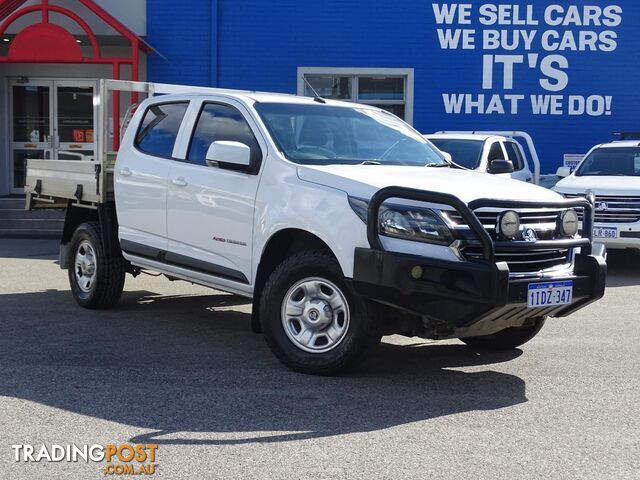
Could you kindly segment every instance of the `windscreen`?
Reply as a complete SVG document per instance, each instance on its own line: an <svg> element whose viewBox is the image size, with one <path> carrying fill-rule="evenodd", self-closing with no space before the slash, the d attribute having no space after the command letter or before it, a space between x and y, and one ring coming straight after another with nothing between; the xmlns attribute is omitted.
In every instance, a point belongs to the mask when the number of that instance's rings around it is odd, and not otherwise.
<svg viewBox="0 0 640 480"><path fill-rule="evenodd" d="M480 140L456 139L450 139L436 138L434 139L429 139L436 147L442 151L449 153L456 164L469 169L475 169L480 165L481 155L483 149L484 141Z"/></svg>
<svg viewBox="0 0 640 480"><path fill-rule="evenodd" d="M590 153L581 164L576 172L576 176L640 176L640 147L615 147L611 148L599 148Z"/></svg>
<svg viewBox="0 0 640 480"><path fill-rule="evenodd" d="M444 158L417 132L397 117L384 111L354 107L352 108L318 104L257 103L255 107L278 147L287 159L300 164L313 165L344 164L371 164L416 166L435 165L446 165Z"/></svg>

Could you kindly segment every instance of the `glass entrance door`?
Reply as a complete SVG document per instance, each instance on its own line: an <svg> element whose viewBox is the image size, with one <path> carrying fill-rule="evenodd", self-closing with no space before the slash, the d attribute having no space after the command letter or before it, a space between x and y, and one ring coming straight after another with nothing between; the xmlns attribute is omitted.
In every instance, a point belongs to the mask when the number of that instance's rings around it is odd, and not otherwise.
<svg viewBox="0 0 640 480"><path fill-rule="evenodd" d="M96 90L96 82L80 80L31 80L27 82L11 81L9 87L11 95L11 152L12 166L11 179L12 193L22 193L25 181L26 161L32 159L94 160L96 148L95 136L97 116L94 98Z"/></svg>
<svg viewBox="0 0 640 480"><path fill-rule="evenodd" d="M91 81L65 81L55 81L56 96L55 101L55 143L54 147L55 153L55 158L63 160L95 160L95 152L96 111L94 99L96 83Z"/></svg>
<svg viewBox="0 0 640 480"><path fill-rule="evenodd" d="M22 193L25 182L26 164L27 159L34 158L42 159L51 157L53 142L53 112L52 81L32 81L28 83L19 83L12 81L9 86L11 94L11 144L12 176L11 181L12 193Z"/></svg>

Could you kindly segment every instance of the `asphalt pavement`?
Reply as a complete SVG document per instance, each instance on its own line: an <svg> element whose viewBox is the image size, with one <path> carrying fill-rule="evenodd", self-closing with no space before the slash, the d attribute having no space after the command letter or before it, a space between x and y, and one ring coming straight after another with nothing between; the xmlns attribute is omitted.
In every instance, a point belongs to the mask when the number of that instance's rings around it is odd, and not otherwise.
<svg viewBox="0 0 640 480"><path fill-rule="evenodd" d="M416 338L386 337L371 359L343 376L328 378L303 375L288 371L272 356L261 336L250 332L250 305L243 298L160 277L128 277L121 303L112 310L88 311L77 306L70 293L65 271L58 269L56 241L0 239L0 479L105 478L100 462L15 462L12 445L157 443L158 478L290 479L558 479L640 479L640 253L610 252L608 290L603 300L564 319L551 319L534 341L509 353L489 353L468 348L458 341L435 342Z"/></svg>

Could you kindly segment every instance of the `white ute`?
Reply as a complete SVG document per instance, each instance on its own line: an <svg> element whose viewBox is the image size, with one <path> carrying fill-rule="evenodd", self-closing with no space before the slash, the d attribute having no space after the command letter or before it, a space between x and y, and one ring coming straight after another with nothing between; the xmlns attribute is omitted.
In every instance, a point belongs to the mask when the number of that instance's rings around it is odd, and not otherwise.
<svg viewBox="0 0 640 480"><path fill-rule="evenodd" d="M356 362L388 333L436 339L458 338L475 347L506 349L521 345L536 335L548 317L566 316L603 296L606 273L603 247L578 234L578 212L589 222L594 208L586 199L567 200L549 190L505 179L452 168L442 154L409 125L379 108L314 98L264 93L103 81L103 88L170 94L150 97L139 105L124 134L115 165L106 146L106 129L96 163L36 159L28 164L27 197L28 207L66 205L67 211L59 264L67 270L75 301L88 309L116 306L127 274L152 271L253 299L253 330L263 332L270 348L283 363L298 372L332 374ZM100 104L103 109L109 97L102 90Z"/></svg>
<svg viewBox="0 0 640 480"><path fill-rule="evenodd" d="M423 135L440 150L450 155L452 161L458 165L471 170L509 177L518 180L531 183L539 184L529 166L526 154L520 143L511 136L497 134L490 132L448 132L444 131ZM519 136L523 136L532 152L538 158L529 136L523 132L512 132ZM535 170L538 165L533 165Z"/></svg>
<svg viewBox="0 0 640 480"><path fill-rule="evenodd" d="M624 140L597 145L590 150L573 172L567 167L560 167L556 174L562 178L553 189L567 198L582 198L592 193L595 197L595 214L593 234L598 241L613 249L622 249L627 248L640 249L640 140Z"/></svg>

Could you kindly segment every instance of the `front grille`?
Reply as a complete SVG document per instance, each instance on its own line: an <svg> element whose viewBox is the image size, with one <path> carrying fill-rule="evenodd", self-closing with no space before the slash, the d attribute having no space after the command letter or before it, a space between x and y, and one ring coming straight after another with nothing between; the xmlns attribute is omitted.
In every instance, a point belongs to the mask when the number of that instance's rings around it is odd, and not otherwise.
<svg viewBox="0 0 640 480"><path fill-rule="evenodd" d="M640 196L615 196L599 195L595 197L595 206L594 221L600 223L634 223L640 221ZM583 196L576 194L566 194L566 198L574 198Z"/></svg>
<svg viewBox="0 0 640 480"><path fill-rule="evenodd" d="M507 262L511 273L531 273L567 264L571 262L569 249L527 250L523 250L496 252L495 255L496 261L503 261ZM473 245L461 247L461 252L468 260L478 260L482 259L482 252L480 247Z"/></svg>
<svg viewBox="0 0 640 480"><path fill-rule="evenodd" d="M541 240L552 239L557 226L557 222L562 210L546 210L536 211L518 211L522 226L526 228L533 228L536 232ZM476 211L475 214L483 225L486 230L494 237L496 224L498 219L499 212ZM448 210L442 211L448 219L455 225L465 225L462 218L456 211Z"/></svg>
<svg viewBox="0 0 640 480"><path fill-rule="evenodd" d="M511 273L534 273L572 263L571 249L560 249L528 250L524 246L521 250L501 250L497 247L495 254L496 261L506 261ZM538 240L552 240L556 239L557 223L562 211L561 209L537 209L535 210L517 210L523 227L533 229L536 233ZM495 230L500 212L479 210L474 212L493 240L497 239ZM480 246L473 243L463 242L460 252L464 257L470 260L477 260L482 259L482 251ZM442 212L454 226L465 228L466 224L462 218L456 211L448 210Z"/></svg>
<svg viewBox="0 0 640 480"><path fill-rule="evenodd" d="M555 227L557 219L562 210L543 210L539 211L518 211L522 224L532 228L543 225L551 224ZM485 228L494 228L496 223L499 212L476 211L474 212ZM462 216L457 212L452 210L445 210L444 212L451 221L456 224L463 224Z"/></svg>
<svg viewBox="0 0 640 480"><path fill-rule="evenodd" d="M594 221L601 223L634 223L640 221L640 212L627 212L623 211L615 212L602 212L596 211L594 217Z"/></svg>

